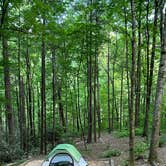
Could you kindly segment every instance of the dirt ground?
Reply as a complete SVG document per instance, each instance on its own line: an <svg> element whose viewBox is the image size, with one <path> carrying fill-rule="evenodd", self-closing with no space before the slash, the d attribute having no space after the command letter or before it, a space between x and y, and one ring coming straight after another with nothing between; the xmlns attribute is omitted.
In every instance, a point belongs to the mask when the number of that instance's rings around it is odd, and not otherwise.
<svg viewBox="0 0 166 166"><path fill-rule="evenodd" d="M98 141L98 143L94 143L90 144L87 145L87 149L86 151L83 142L78 139L75 143L77 148L79 149L86 160L88 161L89 165L90 166L125 166L126 161L128 158L128 138L117 138L114 136L107 134L103 134L101 138ZM102 152L111 148L116 149L121 151L121 155L117 157L113 157L110 159L105 158L101 158L101 156ZM160 163L157 165L160 166L166 166L166 146L159 148L159 156ZM43 162L43 158L39 158L35 159L32 159L20 165L21 166L41 166L42 162ZM147 159L139 159L141 160L137 160L135 164L137 166L149 166L147 162ZM136 137L136 139L135 141L139 143L140 142L144 140L142 137Z"/></svg>

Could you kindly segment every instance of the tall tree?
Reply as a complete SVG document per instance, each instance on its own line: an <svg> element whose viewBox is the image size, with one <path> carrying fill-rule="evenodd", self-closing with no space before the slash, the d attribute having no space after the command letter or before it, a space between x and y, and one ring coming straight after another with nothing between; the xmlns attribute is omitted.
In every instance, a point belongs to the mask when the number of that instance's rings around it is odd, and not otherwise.
<svg viewBox="0 0 166 166"><path fill-rule="evenodd" d="M88 38L87 45L88 50L87 65L87 78L88 86L87 84L88 88L88 135L87 142L90 143L92 142L92 124L93 126L92 117L92 52L93 54L92 47L92 28L90 24L89 31L86 33L88 33L87 38ZM93 20L92 15L92 9L90 11L89 18L88 18L90 23L91 25ZM92 6L92 0L89 1L89 6Z"/></svg>
<svg viewBox="0 0 166 166"><path fill-rule="evenodd" d="M150 149L149 160L151 165L156 165L156 163L158 160L158 154L157 150L159 142L160 121L161 110L162 98L163 94L164 86L166 82L166 9L164 12L164 1L162 1L160 6L161 14L161 22L160 26L161 32L161 50L160 63L159 67L157 84L156 91L155 103L153 115L152 131Z"/></svg>
<svg viewBox="0 0 166 166"><path fill-rule="evenodd" d="M28 38L27 36L27 41L26 56L25 55L26 63L26 69L27 85L28 101L28 106L27 104L28 108L29 123L30 125L30 141L34 143L34 135L33 124L33 120L32 105L32 81L31 68L31 64L29 52L29 43Z"/></svg>
<svg viewBox="0 0 166 166"><path fill-rule="evenodd" d="M129 131L130 129L129 142L130 160L129 162L130 166L134 166L134 139L135 135L134 120L134 107L135 91L135 70L136 64L135 66L136 54L136 36L135 31L136 33L135 16L135 1L133 0L131 0L131 8L132 24L132 43L131 41L132 47L132 59L131 76L131 99L130 103L131 105L129 108Z"/></svg>
<svg viewBox="0 0 166 166"><path fill-rule="evenodd" d="M45 155L47 150L46 147L46 95L45 88L46 90L45 74L45 64L46 50L46 46L44 36L44 34L42 34L42 38L41 53L41 142L40 151L43 155L43 150L44 150ZM44 18L43 20L43 25L44 27L46 22Z"/></svg>
<svg viewBox="0 0 166 166"><path fill-rule="evenodd" d="M151 59L150 66L149 77L147 91L146 108L146 112L144 122L144 130L143 135L147 137L148 136L149 120L149 113L150 107L151 95L152 87L153 79L154 63L155 55L156 45L156 41L157 25L158 15L159 5L159 1L157 0L155 0L155 11L154 20L153 29L152 44L152 48Z"/></svg>
<svg viewBox="0 0 166 166"><path fill-rule="evenodd" d="M111 124L110 109L110 43L108 38L108 46L107 61L107 79L108 81L107 82L108 86L107 84L108 90L107 88L108 93L107 91L108 100L107 102L108 108L108 131L110 134L111 130ZM113 115L112 117L112 123L113 121ZM113 122L112 124L112 130L113 128ZM113 113L113 110L112 111Z"/></svg>
<svg viewBox="0 0 166 166"><path fill-rule="evenodd" d="M14 140L13 120L12 106L11 95L11 90L10 73L10 64L8 48L8 32L6 31L7 27L8 13L8 8L9 2L7 1L3 1L2 4L1 11L2 9L1 21L0 25L1 29L0 36L2 40L2 51L3 59L4 75L5 97L6 117L7 124L8 130L8 140L9 144L12 144Z"/></svg>
<svg viewBox="0 0 166 166"><path fill-rule="evenodd" d="M56 119L55 114L56 116L56 60L55 49L53 46L52 51L52 74L53 72L52 81L52 96L53 110L53 123L52 121L53 126L52 128L53 130L53 134L52 143L54 146L55 142L55 131Z"/></svg>
<svg viewBox="0 0 166 166"><path fill-rule="evenodd" d="M139 120L140 106L140 102L141 86L141 23L142 17L141 19L142 9L142 1L140 1L139 4L139 9L138 24L138 47L137 60L137 64L136 79L136 94L135 109L135 125L137 128L139 124Z"/></svg>

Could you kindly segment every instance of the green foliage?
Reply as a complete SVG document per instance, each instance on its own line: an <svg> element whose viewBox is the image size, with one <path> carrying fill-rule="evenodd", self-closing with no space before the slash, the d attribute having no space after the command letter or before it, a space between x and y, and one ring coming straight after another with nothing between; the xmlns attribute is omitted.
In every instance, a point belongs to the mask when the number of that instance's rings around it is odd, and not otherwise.
<svg viewBox="0 0 166 166"><path fill-rule="evenodd" d="M130 136L129 135L129 131L127 130L123 130L121 131L114 131L113 133L116 137L121 138Z"/></svg>
<svg viewBox="0 0 166 166"><path fill-rule="evenodd" d="M141 128L136 128L135 131L135 135L137 136L141 136L143 132L143 129Z"/></svg>
<svg viewBox="0 0 166 166"><path fill-rule="evenodd" d="M115 149L111 149L104 151L101 155L101 157L105 158L109 158L115 156L120 156L121 152L119 150Z"/></svg>
<svg viewBox="0 0 166 166"><path fill-rule="evenodd" d="M149 148L149 145L145 142L141 141L143 142L138 142L135 144L134 151L136 159L141 157L144 156L145 151Z"/></svg>
<svg viewBox="0 0 166 166"><path fill-rule="evenodd" d="M164 135L160 137L159 142L159 147L161 147L165 145L166 145L166 135L165 137Z"/></svg>
<svg viewBox="0 0 166 166"><path fill-rule="evenodd" d="M51 127L49 128L47 128L47 138L48 142L52 143L50 142L52 142L53 134L55 135L55 141L57 141L61 140L61 139L63 136L64 130L62 126L57 124L55 127L55 129L54 133Z"/></svg>
<svg viewBox="0 0 166 166"><path fill-rule="evenodd" d="M11 162L22 158L24 154L24 153L20 148L18 144L16 144L10 145L4 142L2 143L4 144L0 143L0 162Z"/></svg>

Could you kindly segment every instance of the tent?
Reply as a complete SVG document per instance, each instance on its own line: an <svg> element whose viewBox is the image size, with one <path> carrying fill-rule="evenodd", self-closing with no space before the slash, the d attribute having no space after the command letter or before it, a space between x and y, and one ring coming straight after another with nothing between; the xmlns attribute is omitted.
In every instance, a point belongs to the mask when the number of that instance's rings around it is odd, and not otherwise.
<svg viewBox="0 0 166 166"><path fill-rule="evenodd" d="M72 145L68 144L60 144L56 146L48 155L42 165L43 166L85 166L89 165L87 163L76 148Z"/></svg>

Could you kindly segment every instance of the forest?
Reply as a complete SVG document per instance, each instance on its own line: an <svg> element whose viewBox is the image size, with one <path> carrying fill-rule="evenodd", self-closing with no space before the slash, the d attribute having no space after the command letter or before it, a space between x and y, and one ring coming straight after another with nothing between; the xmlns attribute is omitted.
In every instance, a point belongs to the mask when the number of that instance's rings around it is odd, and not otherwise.
<svg viewBox="0 0 166 166"><path fill-rule="evenodd" d="M0 166L9 163L23 164L27 166L34 166L23 163L31 158L42 161L47 154L59 143L69 143L75 145L90 163L89 166L102 166L102 162L106 162L108 166L129 165L129 166L149 164L153 166L166 166L166 49L166 0L42 0L0 0Z"/></svg>

